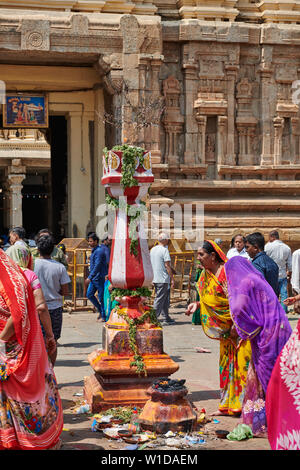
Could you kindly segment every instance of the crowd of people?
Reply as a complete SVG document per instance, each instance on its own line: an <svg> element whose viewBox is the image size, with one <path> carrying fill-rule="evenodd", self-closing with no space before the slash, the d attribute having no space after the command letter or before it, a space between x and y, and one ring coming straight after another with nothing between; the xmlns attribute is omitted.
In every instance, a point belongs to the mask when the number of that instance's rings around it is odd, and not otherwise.
<svg viewBox="0 0 300 470"><path fill-rule="evenodd" d="M0 249L0 308L1 312L0 323L0 414L1 418L0 435L0 449L28 450L33 449L43 450L60 448L60 436L63 426L63 412L54 370L57 353L57 342L61 334L63 315L63 297L68 294L70 279L66 270L67 260L62 250L56 246L51 232L47 229L42 230L36 235L34 247L30 247L26 239L24 227L13 227L9 233L10 246L6 250Z"/></svg>
<svg viewBox="0 0 300 470"><path fill-rule="evenodd" d="M186 315L193 314L193 323L201 324L204 332L210 338L219 340L220 348L219 368L221 394L219 408L213 415L228 415L241 416L242 422L250 427L254 436L268 436L272 449L285 448L299 448L300 428L299 404L292 402L292 394L299 396L299 383L292 391L285 388L284 380L288 383L289 378L284 379L281 373L283 366L290 372L294 367L294 381L299 381L298 367L300 356L299 336L300 330L300 322L293 333L287 316L288 306L300 301L300 249L292 253L291 248L280 240L278 231L274 230L269 233L269 239L267 244L261 232L251 233L245 237L239 234L232 239L230 248L226 255L221 248L223 240L207 241L198 249L197 290L197 300L188 306ZM155 245L150 251L150 257L153 270L154 308L162 326L171 325L176 322L169 316L170 291L174 284L174 272L168 247L171 238L165 233L161 233ZM197 352L209 352L209 350L199 347ZM287 292L292 289L291 297ZM284 401L289 394L289 401Z"/></svg>
<svg viewBox="0 0 300 470"><path fill-rule="evenodd" d="M299 393L300 324L292 331L287 314L289 306L300 302L300 249L294 252L281 240L277 231L272 231L266 244L262 234L257 232L244 236L236 234L226 255L222 248L222 240L207 240L197 251L197 300L188 305L186 314L197 318L207 336L219 341L220 404L214 415L241 416L242 422L250 426L254 436L268 436L272 449L297 447L300 440ZM55 245L52 233L47 228L36 233L34 246L29 246L23 227L15 227L9 231L10 246L5 250L0 250L0 417L0 449L54 449L59 447L63 422L61 402L54 371L57 354L57 343L61 335L63 319L63 301L69 290L70 278L67 271L68 261L63 245ZM91 251L88 276L85 282L85 294L96 310L98 321L107 321L113 305L110 296L112 286L108 278L111 238L107 233L100 240L96 232L89 232L87 238ZM155 295L154 308L162 326L174 324L169 314L170 290L174 285L174 273L168 248L169 236L161 232L156 245L149 252L154 275L153 282ZM294 291L289 296L289 283Z"/></svg>
<svg viewBox="0 0 300 470"><path fill-rule="evenodd" d="M269 241L266 245L263 235L258 231L245 237L238 235L234 237L227 255L221 249L222 243L221 239L205 241L198 251L197 259L200 265L197 282L198 300L189 304L186 312L187 316L193 314L198 310L203 331L210 338L219 340L220 345L219 369L221 394L219 408L215 414L240 415L243 423L249 426L255 436L268 436L272 449L284 449L299 448L300 427L299 404L299 365L300 353L299 340L300 322L293 333L287 315L287 307L300 299L299 290L299 268L294 270L298 262L298 250L292 254L290 247L281 241L277 230L269 233ZM293 296L288 297L288 282L290 278L293 290Z"/></svg>

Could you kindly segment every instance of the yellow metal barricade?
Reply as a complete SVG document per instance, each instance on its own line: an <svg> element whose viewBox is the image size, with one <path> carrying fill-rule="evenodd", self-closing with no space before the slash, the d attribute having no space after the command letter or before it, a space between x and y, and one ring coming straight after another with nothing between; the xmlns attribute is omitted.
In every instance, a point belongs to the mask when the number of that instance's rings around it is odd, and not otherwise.
<svg viewBox="0 0 300 470"><path fill-rule="evenodd" d="M195 255L194 251L187 251L179 252L170 252L171 261L171 265L174 271L174 287L171 291L170 303L172 304L183 301L187 302L190 297L191 293L192 285L192 276L194 268L195 260Z"/></svg>
<svg viewBox="0 0 300 470"><path fill-rule="evenodd" d="M191 297L193 289L193 283L195 268L195 252L190 245L185 239L171 239L168 247L171 259L171 264L174 274L174 287L170 292L170 304L173 304L181 302L187 302ZM159 242L152 240L149 244L149 250ZM151 297L153 302L155 295L154 289Z"/></svg>
<svg viewBox="0 0 300 470"><path fill-rule="evenodd" d="M88 310L93 311L93 305L88 300L86 296L85 281L88 276L89 258L91 254L91 250L86 239L78 238L68 238L62 240L59 244L64 244L66 249L66 254L68 261L68 274L71 280L71 288L70 299L66 298L64 305L69 312L76 311L81 311Z"/></svg>
<svg viewBox="0 0 300 470"><path fill-rule="evenodd" d="M91 254L91 250L86 239L70 239L63 239L59 244L64 244L66 248L66 253L68 260L68 273L71 279L71 292L70 299L65 299L65 306L69 312L76 311L81 311L88 310L93 311L93 306L88 300L86 296L85 285L85 281L88 276L89 258ZM184 250L184 241L178 240L171 240L170 251L171 261L171 265L174 271L174 287L171 291L170 305L181 302L187 302L190 297L193 286L193 274L195 262L195 252L191 250ZM153 290L152 303L154 298L154 292Z"/></svg>

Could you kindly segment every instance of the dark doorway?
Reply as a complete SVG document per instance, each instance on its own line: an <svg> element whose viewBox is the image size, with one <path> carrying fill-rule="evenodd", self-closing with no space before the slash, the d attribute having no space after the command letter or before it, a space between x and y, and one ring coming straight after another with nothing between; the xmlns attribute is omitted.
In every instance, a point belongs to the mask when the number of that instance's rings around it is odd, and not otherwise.
<svg viewBox="0 0 300 470"><path fill-rule="evenodd" d="M51 226L56 242L60 241L67 235L68 227L68 215L67 187L68 157L67 132L67 121L65 116L49 116L49 142L51 146L51 182L52 204L52 220Z"/></svg>
<svg viewBox="0 0 300 470"><path fill-rule="evenodd" d="M51 152L51 169L45 171L39 169L26 173L26 177L23 183L22 196L22 202L23 224L28 236L36 234L41 228L48 228L53 232L56 243L60 241L64 238L67 232L67 122L64 116L49 116L49 128L44 132L46 140L50 144Z"/></svg>
<svg viewBox="0 0 300 470"><path fill-rule="evenodd" d="M41 228L49 227L49 187L48 183L49 177L49 172L42 174L38 171L31 173L27 173L24 182L23 180L22 197L22 209L23 225L29 238L33 239L35 235Z"/></svg>

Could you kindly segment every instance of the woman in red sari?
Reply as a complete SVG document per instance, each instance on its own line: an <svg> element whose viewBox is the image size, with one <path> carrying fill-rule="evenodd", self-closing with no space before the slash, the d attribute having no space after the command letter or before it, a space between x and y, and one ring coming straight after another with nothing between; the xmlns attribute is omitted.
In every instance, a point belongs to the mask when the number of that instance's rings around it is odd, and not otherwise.
<svg viewBox="0 0 300 470"><path fill-rule="evenodd" d="M40 450L57 448L60 441L59 437L62 432L63 422L62 408L55 377L47 355L32 290L23 272L4 252L0 249L0 411L0 450L8 449L19 450Z"/></svg>

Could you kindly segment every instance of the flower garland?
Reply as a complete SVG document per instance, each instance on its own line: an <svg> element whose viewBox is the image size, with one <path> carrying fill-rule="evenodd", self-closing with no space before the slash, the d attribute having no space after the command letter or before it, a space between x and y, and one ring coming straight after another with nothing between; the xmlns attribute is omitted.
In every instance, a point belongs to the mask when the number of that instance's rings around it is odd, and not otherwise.
<svg viewBox="0 0 300 470"><path fill-rule="evenodd" d="M154 325L158 327L162 327L156 316L155 309L147 307L147 310L138 318L129 318L129 316L120 309L118 309L117 314L121 317L127 322L129 329L129 346L133 353L134 359L130 364L130 367L136 367L136 370L139 376L143 373L147 377L147 372L144 361L143 357L139 354L136 339L137 329L138 325L142 324L148 319Z"/></svg>
<svg viewBox="0 0 300 470"><path fill-rule="evenodd" d="M137 147L126 144L122 145L117 145L112 148L112 151L118 151L122 152L122 172L121 185L125 188L136 186L138 185L138 181L134 177L134 175L138 159L141 165L144 163L144 154L145 150L141 147ZM126 205L126 213L129 218L129 237L131 241L130 244L130 253L138 257L138 243L136 233L138 223L145 209L145 203L141 200L142 207ZM119 210L119 203L120 202L106 194L106 203ZM103 150L106 162L108 166L108 149L104 148Z"/></svg>

